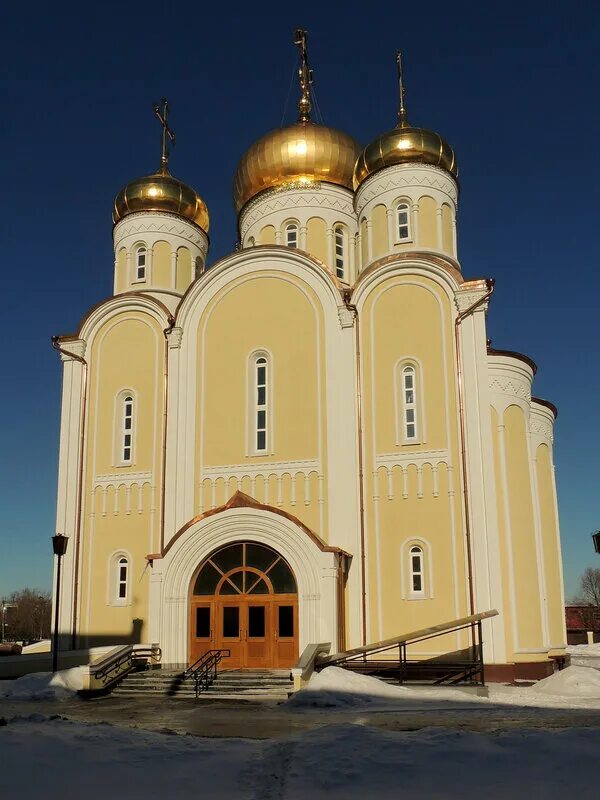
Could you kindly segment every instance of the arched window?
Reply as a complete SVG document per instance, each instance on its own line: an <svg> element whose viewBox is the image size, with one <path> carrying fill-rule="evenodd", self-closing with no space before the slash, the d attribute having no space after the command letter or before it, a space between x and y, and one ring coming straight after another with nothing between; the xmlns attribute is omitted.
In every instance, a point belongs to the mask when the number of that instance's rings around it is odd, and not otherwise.
<svg viewBox="0 0 600 800"><path fill-rule="evenodd" d="M136 281L142 281L146 279L146 265L147 251L145 246L141 246L137 248L135 255L135 259Z"/></svg>
<svg viewBox="0 0 600 800"><path fill-rule="evenodd" d="M195 260L195 274L196 278L200 276L203 272L204 265L201 257L197 256Z"/></svg>
<svg viewBox="0 0 600 800"><path fill-rule="evenodd" d="M117 599L123 601L127 599L128 595L128 560L124 557L120 557L117 562L117 572L116 579Z"/></svg>
<svg viewBox="0 0 600 800"><path fill-rule="evenodd" d="M409 574L410 578L409 589L411 595L425 595L424 557L423 550L420 546L411 546L409 553L410 562L409 565Z"/></svg>
<svg viewBox="0 0 600 800"><path fill-rule="evenodd" d="M344 279L345 275L346 246L344 230L341 226L337 226L334 230L335 256L335 266L336 276L341 279Z"/></svg>
<svg viewBox="0 0 600 800"><path fill-rule="evenodd" d="M132 461L133 441L134 409L134 403L132 395L127 395L123 398L122 405L122 431L121 464L130 464Z"/></svg>
<svg viewBox="0 0 600 800"><path fill-rule="evenodd" d="M397 231L398 241L408 241L411 239L410 230L410 226L409 207L407 203L400 203L397 207Z"/></svg>
<svg viewBox="0 0 600 800"><path fill-rule="evenodd" d="M266 356L261 356L255 359L255 418L256 422L255 433L255 451L258 453L266 452L268 439L268 365Z"/></svg>
<svg viewBox="0 0 600 800"><path fill-rule="evenodd" d="M403 368L401 377L402 383L403 423L403 436L406 441L413 441L418 439L417 400L417 389L418 391L415 366L408 365Z"/></svg>
<svg viewBox="0 0 600 800"><path fill-rule="evenodd" d="M294 223L289 223L291 224L286 225L285 232L285 237L286 245L291 248L298 248L298 225Z"/></svg>

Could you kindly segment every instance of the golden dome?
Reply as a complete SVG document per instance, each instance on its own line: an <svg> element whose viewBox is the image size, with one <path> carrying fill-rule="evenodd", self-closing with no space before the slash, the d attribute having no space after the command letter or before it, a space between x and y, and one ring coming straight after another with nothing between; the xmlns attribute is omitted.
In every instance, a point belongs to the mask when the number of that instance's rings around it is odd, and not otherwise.
<svg viewBox="0 0 600 800"><path fill-rule="evenodd" d="M385 168L399 164L416 163L430 164L444 169L456 179L458 175L458 170L455 153L450 145L438 134L423 128L412 127L408 121L404 104L404 91L401 56L399 51L396 57L397 62L400 102L397 127L379 136L361 152L354 169L353 184L355 190L369 176Z"/></svg>
<svg viewBox="0 0 600 800"><path fill-rule="evenodd" d="M341 131L307 121L298 122L288 127L270 131L249 148L239 163L234 180L234 202L238 212L247 201L262 191L283 186L308 184L315 181L322 181L352 189L352 178L354 165L361 148L355 140Z"/></svg>
<svg viewBox="0 0 600 800"><path fill-rule="evenodd" d="M163 162L161 169L156 173L130 181L116 196L113 207L113 220L115 224L128 215L140 211L169 212L185 218L196 224L207 233L209 229L209 214L205 203L194 190L171 175Z"/></svg>
<svg viewBox="0 0 600 800"><path fill-rule="evenodd" d="M387 167L399 164L414 163L424 163L440 167L450 173L455 179L459 175L455 154L451 146L437 133L424 129L401 124L392 130L381 135L365 148L359 156L354 170L353 183L355 190L369 176Z"/></svg>

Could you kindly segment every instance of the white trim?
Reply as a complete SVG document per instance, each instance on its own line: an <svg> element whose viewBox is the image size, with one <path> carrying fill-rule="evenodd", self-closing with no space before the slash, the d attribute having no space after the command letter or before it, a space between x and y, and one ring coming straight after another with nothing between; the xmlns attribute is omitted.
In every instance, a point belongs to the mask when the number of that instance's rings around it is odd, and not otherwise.
<svg viewBox="0 0 600 800"><path fill-rule="evenodd" d="M130 552L122 548L118 548L111 553L108 559L107 582L107 600L106 605L116 607L122 607L132 605L132 590L131 585L133 560ZM119 589L121 584L120 573L121 566L120 561L126 558L126 593L124 597L119 597Z"/></svg>
<svg viewBox="0 0 600 800"><path fill-rule="evenodd" d="M337 608L336 557L334 553L321 551L305 532L286 517L265 510L246 508L233 508L200 520L191 526L174 543L163 559L154 562L152 588L158 594L151 603L152 612L160 618L151 621L151 629L157 633L163 653L163 664L185 664L187 659L189 620L188 595L191 581L199 565L215 550L229 543L240 541L254 541L272 548L287 561L296 579L298 591L299 641L300 654L308 643L319 641L337 642Z"/></svg>
<svg viewBox="0 0 600 800"><path fill-rule="evenodd" d="M127 468L135 466L136 460L136 446L137 432L139 417L139 406L137 393L133 388L126 387L119 390L116 394L114 399L113 422L113 465L117 468ZM124 446L125 448L124 438L126 431L124 426L125 420L124 406L125 400L129 395L132 399L132 426L129 432L131 439L129 461L123 458Z"/></svg>
<svg viewBox="0 0 600 800"><path fill-rule="evenodd" d="M421 360L414 356L408 356L400 359L394 365L393 385L394 393L396 442L397 446L426 444L425 393L425 379ZM413 390L415 399L413 404L415 409L415 437L409 439L406 435L406 423L404 418L406 413L405 392L403 374L406 367L412 367L414 371L414 385Z"/></svg>
<svg viewBox="0 0 600 800"><path fill-rule="evenodd" d="M246 383L247 388L246 409L246 455L252 457L268 457L273 455L275 451L274 408L274 358L271 351L263 346L253 349L247 358L246 367L247 378ZM266 414L266 427L265 448L260 451L257 447L257 414L259 410L256 398L258 388L256 384L258 361L261 357L266 360L266 401L264 407Z"/></svg>
<svg viewBox="0 0 600 800"><path fill-rule="evenodd" d="M392 241L392 245L399 244L404 244L412 242L414 238L412 234L411 213L412 199L403 197L395 201L393 206L394 222L394 237ZM406 214L406 223L400 224L399 215L402 206L402 212ZM400 227L407 227L407 235L403 237L400 234Z"/></svg>
<svg viewBox="0 0 600 800"><path fill-rule="evenodd" d="M400 583L401 589L401 596L403 600L426 600L434 598L433 562L432 553L432 546L428 539L421 536L412 536L404 539L400 546L401 579ZM423 559L422 580L423 588L421 592L414 592L411 588L411 574L410 550L413 546L421 548Z"/></svg>

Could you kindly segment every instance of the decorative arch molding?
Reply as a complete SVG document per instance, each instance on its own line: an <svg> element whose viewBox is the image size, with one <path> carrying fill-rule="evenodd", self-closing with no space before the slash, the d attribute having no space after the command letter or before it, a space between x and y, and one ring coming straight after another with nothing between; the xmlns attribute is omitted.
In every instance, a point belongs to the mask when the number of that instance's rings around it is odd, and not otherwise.
<svg viewBox="0 0 600 800"><path fill-rule="evenodd" d="M230 255L218 262L203 274L201 278L192 284L182 299L176 311L176 324L185 330L190 324L193 317L201 314L218 292L239 276L246 276L255 272L278 270L305 280L321 300L323 306L328 307L337 315L337 308L343 304L339 283L326 266L301 250L275 245L258 245Z"/></svg>
<svg viewBox="0 0 600 800"><path fill-rule="evenodd" d="M361 273L352 291L352 303L360 310L368 295L384 281L391 277L409 276L421 276L429 278L442 287L451 301L454 301L456 293L464 283L456 261L427 253L407 252L390 255L378 260Z"/></svg>
<svg viewBox="0 0 600 800"><path fill-rule="evenodd" d="M160 586L160 598L151 604L155 614L159 615L157 635L163 652L163 662L169 664L184 664L187 660L188 633L187 626L190 584L198 566L215 550L228 544L240 541L252 541L271 547L285 559L291 568L297 581L299 609L299 642L300 652L310 642L337 640L337 558L332 549L321 550L316 542L300 525L284 514L257 506L234 505L206 514L189 522L169 544L162 559L154 560L152 585L155 591Z"/></svg>
<svg viewBox="0 0 600 800"><path fill-rule="evenodd" d="M104 324L116 316L125 312L137 311L148 315L152 318L163 328L167 327L171 318L168 308L159 300L149 295L138 292L126 292L102 301L92 308L82 319L78 327L77 337L90 343Z"/></svg>

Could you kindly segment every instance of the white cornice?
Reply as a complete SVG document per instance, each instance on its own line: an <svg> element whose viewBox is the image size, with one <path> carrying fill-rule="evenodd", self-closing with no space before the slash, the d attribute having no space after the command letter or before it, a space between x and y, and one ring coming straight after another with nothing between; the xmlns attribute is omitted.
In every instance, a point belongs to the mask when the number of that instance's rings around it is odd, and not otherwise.
<svg viewBox="0 0 600 800"><path fill-rule="evenodd" d="M432 165L405 164L388 167L367 178L357 191L355 199L355 207L359 215L370 201L391 190L405 190L412 187L427 188L437 190L445 194L456 204L458 200L458 187L455 181L443 170Z"/></svg>

